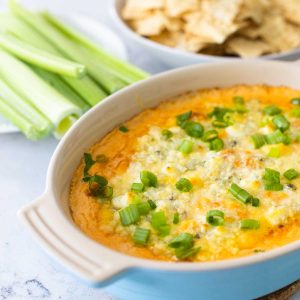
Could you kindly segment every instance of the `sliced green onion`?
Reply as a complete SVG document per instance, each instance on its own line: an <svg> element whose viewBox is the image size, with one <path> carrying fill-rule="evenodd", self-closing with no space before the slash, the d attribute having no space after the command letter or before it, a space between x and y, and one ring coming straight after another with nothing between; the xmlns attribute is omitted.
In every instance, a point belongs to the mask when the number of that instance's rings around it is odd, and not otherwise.
<svg viewBox="0 0 300 300"><path fill-rule="evenodd" d="M259 149L260 148L266 144L266 139L264 135L260 134L254 134L256 135L252 135L251 137L254 144L255 149Z"/></svg>
<svg viewBox="0 0 300 300"><path fill-rule="evenodd" d="M292 109L290 112L290 116L297 118L300 118L300 107L299 107Z"/></svg>
<svg viewBox="0 0 300 300"><path fill-rule="evenodd" d="M88 172L89 170L95 162L92 157L90 153L84 153L84 160L85 164L84 171L84 177L85 177L89 176Z"/></svg>
<svg viewBox="0 0 300 300"><path fill-rule="evenodd" d="M140 219L140 217L138 209L136 204L130 204L130 205L120 210L119 209L119 214L121 222L123 226L126 226L137 223Z"/></svg>
<svg viewBox="0 0 300 300"><path fill-rule="evenodd" d="M241 225L240 223L241 229L251 230L252 229L258 229L260 228L260 224L259 221L252 219L243 219L245 220L241 220Z"/></svg>
<svg viewBox="0 0 300 300"><path fill-rule="evenodd" d="M219 138L215 138L214 140L210 141L209 145L209 149L212 151L216 151L217 152L223 149L224 148L224 144L223 140Z"/></svg>
<svg viewBox="0 0 300 300"><path fill-rule="evenodd" d="M120 125L119 130L124 133L128 132L130 130L124 125Z"/></svg>
<svg viewBox="0 0 300 300"><path fill-rule="evenodd" d="M92 186L93 184L97 185L97 189L105 187L108 183L107 179L105 177L97 175L93 175L92 177L91 175L88 181L91 187L93 188Z"/></svg>
<svg viewBox="0 0 300 300"><path fill-rule="evenodd" d="M149 229L148 229L137 227L134 232L133 237L134 242L139 245L147 245L148 242L150 237L150 233L151 233Z"/></svg>
<svg viewBox="0 0 300 300"><path fill-rule="evenodd" d="M145 187L157 187L158 183L157 176L153 173L149 171L142 171L140 174L140 178Z"/></svg>
<svg viewBox="0 0 300 300"><path fill-rule="evenodd" d="M269 152L268 155L269 157L274 158L279 158L281 155L281 151L279 147L272 147Z"/></svg>
<svg viewBox="0 0 300 300"><path fill-rule="evenodd" d="M184 249L191 248L193 245L193 235L189 233L180 233L178 236L171 240L168 246L172 248L186 248Z"/></svg>
<svg viewBox="0 0 300 300"><path fill-rule="evenodd" d="M218 131L214 130L209 130L205 132L202 139L204 140L202 141L208 142L213 140L218 137Z"/></svg>
<svg viewBox="0 0 300 300"><path fill-rule="evenodd" d="M299 133L296 138L296 141L299 142L300 142L300 133Z"/></svg>
<svg viewBox="0 0 300 300"><path fill-rule="evenodd" d="M142 215L146 215L150 212L151 208L148 202L141 202L136 204L138 209L139 214Z"/></svg>
<svg viewBox="0 0 300 300"><path fill-rule="evenodd" d="M237 184L233 183L232 183L230 188L229 190L234 197L238 200L245 204L250 203L252 198L253 198L247 191L239 187Z"/></svg>
<svg viewBox="0 0 300 300"><path fill-rule="evenodd" d="M248 110L245 106L245 101L243 97L239 96L235 96L233 99L233 101L235 105L235 111L241 114L242 114L248 111Z"/></svg>
<svg viewBox="0 0 300 300"><path fill-rule="evenodd" d="M254 196L251 200L251 203L253 207L259 207L260 205L260 200L258 198L254 198Z"/></svg>
<svg viewBox="0 0 300 300"><path fill-rule="evenodd" d="M277 130L272 133L265 136L266 140L268 144L277 144L282 143L286 145L290 144L291 142L291 138L287 135L283 133L279 130Z"/></svg>
<svg viewBox="0 0 300 300"><path fill-rule="evenodd" d="M200 249L200 247L193 247L194 244L193 235L189 233L180 233L177 237L172 240L171 241L168 246L175 249L175 254L178 259L183 260L193 256L197 254Z"/></svg>
<svg viewBox="0 0 300 300"><path fill-rule="evenodd" d="M142 199L139 195L133 195L132 203L135 204L141 203Z"/></svg>
<svg viewBox="0 0 300 300"><path fill-rule="evenodd" d="M152 200L148 200L149 205L152 210L156 208L157 208L157 207L156 203Z"/></svg>
<svg viewBox="0 0 300 300"><path fill-rule="evenodd" d="M103 154L100 154L96 156L96 162L103 164L107 162L108 162L108 158L107 156Z"/></svg>
<svg viewBox="0 0 300 300"><path fill-rule="evenodd" d="M287 130L287 128L288 130L290 126L290 122L282 115L280 114L275 116L274 116L272 120L273 123L276 127L277 128L283 132Z"/></svg>
<svg viewBox="0 0 300 300"><path fill-rule="evenodd" d="M220 226L224 225L224 216L225 216L223 211L217 210L211 210L207 213L206 218L207 223L208 223L213 226Z"/></svg>
<svg viewBox="0 0 300 300"><path fill-rule="evenodd" d="M298 98L294 98L290 100L291 103L295 105L300 105L300 97Z"/></svg>
<svg viewBox="0 0 300 300"><path fill-rule="evenodd" d="M94 176L86 177L85 176L84 181L87 181L88 178L89 188L89 190L92 196L96 197L107 198L111 197L113 193L113 191L112 187L107 187L108 182L107 181L105 177L97 175L92 175Z"/></svg>
<svg viewBox="0 0 300 300"><path fill-rule="evenodd" d="M76 78L82 78L86 73L86 69L84 65L65 59L30 45L11 36L2 34L0 36L0 44L3 48L22 60L31 64L52 72Z"/></svg>
<svg viewBox="0 0 300 300"><path fill-rule="evenodd" d="M192 152L193 148L194 145L192 141L188 140L183 140L178 149L178 150L184 154L188 154Z"/></svg>
<svg viewBox="0 0 300 300"><path fill-rule="evenodd" d="M215 107L212 112L208 114L209 119L210 118L215 117L216 120L221 121L225 121L224 118L227 113L228 116L228 113L232 113L233 111L232 109L219 107Z"/></svg>
<svg viewBox="0 0 300 300"><path fill-rule="evenodd" d="M244 97L240 96L235 96L234 98L233 96L233 101L235 105L245 105L245 102Z"/></svg>
<svg viewBox="0 0 300 300"><path fill-rule="evenodd" d="M165 129L163 130L162 131L162 136L166 139L170 139L173 135L173 134L170 130L166 129Z"/></svg>
<svg viewBox="0 0 300 300"><path fill-rule="evenodd" d="M263 110L263 113L267 115L273 116L281 113L282 111L281 109L274 105L268 105L270 106L266 106Z"/></svg>
<svg viewBox="0 0 300 300"><path fill-rule="evenodd" d="M192 137L198 138L202 137L204 130L204 129L203 125L197 122L191 121L187 121L184 126L184 129L187 134L188 135Z"/></svg>
<svg viewBox="0 0 300 300"><path fill-rule="evenodd" d="M159 235L164 236L168 235L170 232L170 226L171 225L167 224L167 219L164 212L162 211L157 211L159 212L155 212L152 214L151 225L159 234Z"/></svg>
<svg viewBox="0 0 300 300"><path fill-rule="evenodd" d="M270 191L282 191L283 189L283 185L279 183L266 182L264 186L265 190Z"/></svg>
<svg viewBox="0 0 300 300"><path fill-rule="evenodd" d="M176 183L176 187L177 189L178 190L182 192L188 192L192 190L193 186L191 182L186 178L182 178Z"/></svg>
<svg viewBox="0 0 300 300"><path fill-rule="evenodd" d="M186 259L194 256L200 251L201 247L193 247L191 248L186 249L184 248L176 248L175 250L175 254L177 258L181 260L185 260Z"/></svg>
<svg viewBox="0 0 300 300"><path fill-rule="evenodd" d="M145 187L143 183L132 183L131 187L131 191L139 192L143 192L145 189Z"/></svg>
<svg viewBox="0 0 300 300"><path fill-rule="evenodd" d="M263 180L267 182L278 183L280 183L280 172L277 171L269 168L267 168L266 167L265 172L263 176Z"/></svg>
<svg viewBox="0 0 300 300"><path fill-rule="evenodd" d="M214 120L212 123L213 126L219 128L225 128L229 126L229 125L228 123L224 121Z"/></svg>
<svg viewBox="0 0 300 300"><path fill-rule="evenodd" d="M273 144L279 144L284 143L282 144L289 145L292 141L292 140L288 135L283 133L279 130L279 129L265 136L267 143L272 145Z"/></svg>
<svg viewBox="0 0 300 300"><path fill-rule="evenodd" d="M113 196L113 187L109 186L105 186L101 192L100 194L99 192L99 197L104 198L112 198Z"/></svg>
<svg viewBox="0 0 300 300"><path fill-rule="evenodd" d="M180 220L180 217L178 212L176 212L173 217L173 224L178 224Z"/></svg>
<svg viewBox="0 0 300 300"><path fill-rule="evenodd" d="M283 173L284 177L289 180L292 180L298 178L300 174L298 171L292 168L290 169L289 169Z"/></svg>
<svg viewBox="0 0 300 300"><path fill-rule="evenodd" d="M192 111L187 111L189 112L186 112L177 116L176 117L176 124L181 127L183 127L186 122L186 121L190 119L192 115Z"/></svg>

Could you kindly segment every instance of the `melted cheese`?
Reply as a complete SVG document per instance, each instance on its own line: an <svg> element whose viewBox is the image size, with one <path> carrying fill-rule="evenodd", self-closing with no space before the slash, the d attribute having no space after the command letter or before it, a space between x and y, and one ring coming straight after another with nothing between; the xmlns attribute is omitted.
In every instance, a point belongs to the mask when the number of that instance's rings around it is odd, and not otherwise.
<svg viewBox="0 0 300 300"><path fill-rule="evenodd" d="M274 131L273 125L267 122L262 110L267 104L274 104L281 108L291 123L289 134L294 138L300 131L300 120L289 116L288 111L293 107L290 103L291 98L299 96L300 92L282 87L275 88L262 86L238 86L233 88L204 90L184 95L160 105L154 109L146 110L124 124L129 128L129 132L123 133L116 129L111 132L89 150L94 157L104 153L110 160L104 164L94 164L90 170L90 174L100 174L106 177L114 190L112 201L103 202L92 197L87 193L88 185L82 181L83 161L79 166L73 178L70 195L70 208L75 223L93 239L109 247L128 254L152 259L175 260L174 250L168 247L169 241L183 231L196 235L195 245L201 247L201 251L194 257L192 261L205 261L218 260L252 254L258 250L267 250L300 239L300 179L293 180L294 189L290 188L287 180L282 177L283 191L271 192L264 189L262 178L265 168L275 169L282 174L289 168L294 168L300 171L300 143L293 143L287 146L279 144L281 155L278 159L267 156L273 144L255 150L250 136L257 133L268 134ZM135 195L130 190L132 182L140 182L139 173L146 169L157 175L159 186L146 189L142 197L145 201L151 198L157 205L156 211L164 211L171 226L171 234L162 238L153 230L147 247L138 247L132 241L132 235L137 225L123 227L120 222L118 210L132 203ZM210 151L207 142L187 136L184 130L176 125L176 115L191 110L193 111L193 120L202 123L206 130L212 129L211 120L206 116L215 106L232 107L232 97L239 95L245 98L248 113L243 114L233 113L234 124L224 129L217 129L225 144L224 149L218 152ZM238 202L227 190L233 182L261 200L261 206L255 207ZM225 225L216 227L207 224L206 217L207 212L214 209L222 210L225 215ZM176 189L175 184L182 177L187 178L193 183L192 192L182 193ZM257 219L260 223L260 230L241 230L240 223L244 219ZM194 142L193 152L185 156L177 149L184 138ZM151 228L149 215L141 218L138 227ZM174 134L170 140L162 138L161 131L167 128ZM178 225L173 225L172 220L175 213L179 213L180 221Z"/></svg>

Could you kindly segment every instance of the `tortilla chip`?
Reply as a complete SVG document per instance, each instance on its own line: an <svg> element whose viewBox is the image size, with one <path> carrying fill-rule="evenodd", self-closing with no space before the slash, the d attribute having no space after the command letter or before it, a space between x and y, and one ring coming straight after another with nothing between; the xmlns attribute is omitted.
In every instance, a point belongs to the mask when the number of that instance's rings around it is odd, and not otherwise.
<svg viewBox="0 0 300 300"><path fill-rule="evenodd" d="M239 10L241 4L241 0L203 0L201 4L201 10L198 12L190 15L186 17L187 23L185 29L188 33L195 35L199 37L203 43L215 43L220 44L224 42L229 35L236 31L239 27L234 21L235 18Z"/></svg>
<svg viewBox="0 0 300 300"><path fill-rule="evenodd" d="M300 0L125 0L125 6L123 10L123 16L131 27L139 34L147 37L156 42L179 49L192 52L200 52L212 55L221 55L232 54L244 57L255 57L267 53L276 53L294 49L300 46Z"/></svg>
<svg viewBox="0 0 300 300"><path fill-rule="evenodd" d="M156 11L152 13L149 13L147 17L143 19L136 20L131 23L134 30L139 34L145 36L152 36L161 34L166 27L167 19L164 14L160 11Z"/></svg>
<svg viewBox="0 0 300 300"><path fill-rule="evenodd" d="M238 21L249 20L250 20L257 24L261 24L263 20L264 16L264 15L267 11L267 9L271 4L269 0L244 0L242 4L236 20Z"/></svg>
<svg viewBox="0 0 300 300"><path fill-rule="evenodd" d="M240 29L239 29L238 33L239 35L247 38L254 39L259 38L260 34L260 28L259 26L252 23L252 24L250 23L249 25L244 27Z"/></svg>
<svg viewBox="0 0 300 300"><path fill-rule="evenodd" d="M161 34L157 36L153 36L152 35L151 40L158 42L167 46L195 53L202 49L205 45L206 44L201 43L201 42L197 36L195 36L181 32L170 32L166 31Z"/></svg>
<svg viewBox="0 0 300 300"><path fill-rule="evenodd" d="M195 52L193 53L199 52L202 48L206 46L206 43L199 39L199 37L192 34L186 33L179 39L176 48L183 50L184 50L191 52Z"/></svg>
<svg viewBox="0 0 300 300"><path fill-rule="evenodd" d="M283 11L284 17L291 22L296 24L299 25L300 25L300 1L298 0L275 0L275 2Z"/></svg>
<svg viewBox="0 0 300 300"><path fill-rule="evenodd" d="M150 37L151 40L167 46L172 47L176 47L177 44L180 37L179 36L180 34L176 32L171 32L165 31L158 35Z"/></svg>
<svg viewBox="0 0 300 300"><path fill-rule="evenodd" d="M276 12L270 13L265 16L264 22L259 30L259 34L261 38L271 46L275 51L279 51L281 52L285 51L299 47L300 43L300 28L292 24L286 22L282 16Z"/></svg>
<svg viewBox="0 0 300 300"><path fill-rule="evenodd" d="M226 54L225 49L225 48L224 44L219 45L213 44L211 45L204 47L206 48L201 49L201 53L203 54L210 55L218 56L222 56Z"/></svg>
<svg viewBox="0 0 300 300"><path fill-rule="evenodd" d="M125 20L142 19L144 18L145 14L146 13L154 9L159 9L164 7L164 0L127 0L124 7L122 11L122 16Z"/></svg>
<svg viewBox="0 0 300 300"><path fill-rule="evenodd" d="M226 49L226 52L230 54L237 54L242 57L245 58L252 58L257 57L263 54L269 53L272 49L267 43L261 40L252 40L241 37L234 37L228 41Z"/></svg>
<svg viewBox="0 0 300 300"><path fill-rule="evenodd" d="M167 30L171 32L177 32L181 31L184 26L184 22L180 19L176 18L166 18L166 23L165 25Z"/></svg>
<svg viewBox="0 0 300 300"><path fill-rule="evenodd" d="M171 17L178 17L188 12L195 11L200 8L200 4L198 0L166 0L166 4L165 6L167 15ZM144 0L140 0L142 1Z"/></svg>

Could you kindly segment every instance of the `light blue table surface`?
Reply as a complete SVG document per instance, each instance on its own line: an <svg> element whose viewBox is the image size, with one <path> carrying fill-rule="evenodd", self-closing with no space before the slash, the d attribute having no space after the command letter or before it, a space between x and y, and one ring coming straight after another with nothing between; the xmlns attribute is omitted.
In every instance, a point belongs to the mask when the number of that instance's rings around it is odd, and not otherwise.
<svg viewBox="0 0 300 300"><path fill-rule="evenodd" d="M29 234L22 226L16 216L18 209L38 196L43 192L47 167L50 158L58 142L52 138L36 143L28 141L21 134L10 134L8 135L0 135L0 198L1 207L0 214L0 299L101 299L106 300L115 299L100 289L91 288L84 285L54 261L34 242ZM32 8L46 8L58 12L78 12L86 14L98 19L115 29L109 18L108 8L110 0L23 0L22 2ZM137 48L133 49L125 40L132 61L139 66L152 73L160 72L168 68L160 63ZM4 7L6 1L0 0L0 8ZM300 299L300 291L293 299Z"/></svg>

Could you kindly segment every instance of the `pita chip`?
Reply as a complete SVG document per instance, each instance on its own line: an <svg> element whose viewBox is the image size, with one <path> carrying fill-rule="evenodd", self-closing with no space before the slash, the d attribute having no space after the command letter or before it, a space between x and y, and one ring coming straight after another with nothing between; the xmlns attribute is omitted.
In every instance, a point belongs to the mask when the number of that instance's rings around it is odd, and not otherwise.
<svg viewBox="0 0 300 300"><path fill-rule="evenodd" d="M164 6L164 0L127 0L124 7L122 11L122 16L125 20L140 19L144 18L145 13L155 9L162 9Z"/></svg>
<svg viewBox="0 0 300 300"><path fill-rule="evenodd" d="M167 15L171 17L178 17L184 14L185 13L198 10L200 5L200 0L166 0L166 4L165 7Z"/></svg>
<svg viewBox="0 0 300 300"><path fill-rule="evenodd" d="M269 53L272 49L267 43L261 40L253 40L247 39L243 37L234 37L228 41L226 49L226 52L230 54L237 54L242 57L245 58L252 58L257 57L264 54Z"/></svg>

